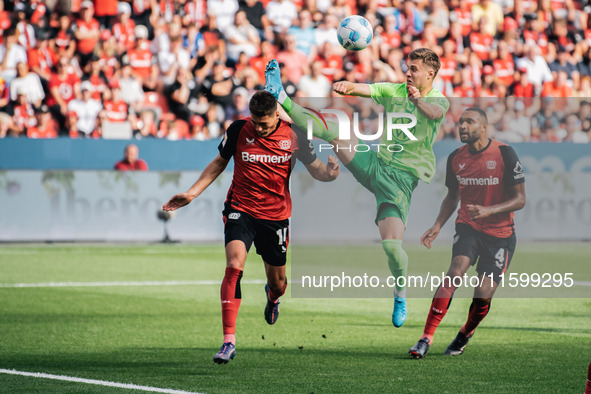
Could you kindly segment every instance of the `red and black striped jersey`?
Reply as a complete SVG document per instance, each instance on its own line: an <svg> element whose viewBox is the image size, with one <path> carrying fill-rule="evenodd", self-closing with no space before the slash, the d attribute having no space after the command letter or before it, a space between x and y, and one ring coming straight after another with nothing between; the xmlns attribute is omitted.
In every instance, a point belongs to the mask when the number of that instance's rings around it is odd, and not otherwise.
<svg viewBox="0 0 591 394"><path fill-rule="evenodd" d="M490 138L487 146L477 153L470 153L466 144L450 154L447 161L446 186L451 189L457 190L461 201L456 223L465 223L477 230L496 237L503 238L511 236L514 232L513 212L495 214L483 219L473 220L466 205L471 204L489 206L501 203L509 199L508 191L512 187L525 181L522 165L512 147Z"/></svg>
<svg viewBox="0 0 591 394"><path fill-rule="evenodd" d="M296 157L306 165L316 160L316 156L313 146L302 131L292 129L290 124L281 120L274 131L266 137L261 137L256 133L250 117L233 122L227 130L223 140L218 147L221 157L228 160L234 157L234 171L232 183L227 195L226 204L233 208L247 213L258 219L273 220L283 220L291 217L291 199L289 189L289 179Z"/></svg>

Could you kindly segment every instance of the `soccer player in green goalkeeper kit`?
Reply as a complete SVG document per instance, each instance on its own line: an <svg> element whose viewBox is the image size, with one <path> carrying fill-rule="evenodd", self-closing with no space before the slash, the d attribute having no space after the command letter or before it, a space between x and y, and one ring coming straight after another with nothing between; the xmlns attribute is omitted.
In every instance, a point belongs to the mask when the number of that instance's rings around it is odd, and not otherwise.
<svg viewBox="0 0 591 394"><path fill-rule="evenodd" d="M293 102L284 92L277 60L271 60L266 69L266 90L272 93L297 126L306 130L309 122L313 128L313 135L333 144L336 155L360 183L375 195L377 206L376 221L390 270L394 277L407 276L408 257L402 246L411 196L419 181L431 182L435 171L435 158L432 147L442 122L449 108L449 102L439 91L432 87L433 81L440 67L440 60L436 53L426 48L418 48L409 54L406 82L401 84L387 83L361 84L344 81L333 83L333 90L339 94L349 96L371 97L376 103L382 105L386 112L410 114L416 118L416 124L404 131L411 132L413 139L401 129L392 133L383 133L381 143L386 146L399 145L404 149L380 149L376 152L368 149L351 149L352 146L365 143L356 138L350 139L340 139L337 123L326 122L318 112L309 110ZM400 328L407 317L406 288L397 285L394 294L393 325Z"/></svg>

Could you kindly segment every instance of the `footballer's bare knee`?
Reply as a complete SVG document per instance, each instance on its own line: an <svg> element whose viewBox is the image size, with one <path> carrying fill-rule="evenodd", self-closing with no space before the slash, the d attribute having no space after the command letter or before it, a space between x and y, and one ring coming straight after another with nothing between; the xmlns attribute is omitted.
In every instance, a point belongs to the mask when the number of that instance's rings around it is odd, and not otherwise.
<svg viewBox="0 0 591 394"><path fill-rule="evenodd" d="M243 270L244 268L245 262L247 255L246 247L242 241L235 240L230 242L226 245L226 267L231 268Z"/></svg>

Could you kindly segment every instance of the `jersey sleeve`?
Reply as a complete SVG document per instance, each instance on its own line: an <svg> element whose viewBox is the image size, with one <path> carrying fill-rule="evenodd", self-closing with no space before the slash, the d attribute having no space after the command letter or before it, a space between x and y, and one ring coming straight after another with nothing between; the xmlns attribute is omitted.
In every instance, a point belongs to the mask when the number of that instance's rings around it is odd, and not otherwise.
<svg viewBox="0 0 591 394"><path fill-rule="evenodd" d="M239 134L246 121L242 119L243 120L238 120L232 123L227 129L223 139L218 148L221 157L227 160L231 159L235 153Z"/></svg>
<svg viewBox="0 0 591 394"><path fill-rule="evenodd" d="M503 182L507 187L511 187L525 182L525 177L522 166L516 153L513 148L507 145L503 145L498 147L499 149L503 160L504 166L504 176Z"/></svg>
<svg viewBox="0 0 591 394"><path fill-rule="evenodd" d="M296 127L292 127L292 130L295 135L296 140L296 144L291 145L297 147L295 154L298 159L305 165L310 164L315 161L317 157L315 151L314 147L311 141L307 139L306 134L300 129Z"/></svg>
<svg viewBox="0 0 591 394"><path fill-rule="evenodd" d="M443 114L441 118L440 119L445 117L450 107L450 103L448 99L445 96L441 95L437 95L437 96L426 97L426 102L437 106L441 108Z"/></svg>
<svg viewBox="0 0 591 394"><path fill-rule="evenodd" d="M372 99L378 104L383 104L383 99L390 99L394 97L407 97L408 95L405 88L403 93L400 88L404 84L397 84L384 82L380 83L369 84L370 94Z"/></svg>
<svg viewBox="0 0 591 394"><path fill-rule="evenodd" d="M448 156L446 170L446 177L445 184L448 189L453 189L458 191L459 187L458 181L456 175L453 170L453 165L452 167L453 159L458 151L457 149L454 151Z"/></svg>

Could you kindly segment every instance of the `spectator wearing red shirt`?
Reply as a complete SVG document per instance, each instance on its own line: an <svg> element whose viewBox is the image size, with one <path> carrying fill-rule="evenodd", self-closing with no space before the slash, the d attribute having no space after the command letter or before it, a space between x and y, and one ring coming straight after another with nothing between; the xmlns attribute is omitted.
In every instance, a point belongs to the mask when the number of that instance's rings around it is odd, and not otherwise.
<svg viewBox="0 0 591 394"><path fill-rule="evenodd" d="M37 26L45 19L47 12L47 6L46 6L44 1L30 1L33 11L30 19L32 24Z"/></svg>
<svg viewBox="0 0 591 394"><path fill-rule="evenodd" d="M117 53L117 44L110 31L105 29L106 30L101 31L100 38L100 44L97 53L99 55L100 59L99 63L104 74L107 79L110 80L114 77L115 71L120 65L119 61L116 57Z"/></svg>
<svg viewBox="0 0 591 394"><path fill-rule="evenodd" d="M148 39L148 30L144 25L139 25L135 27L136 45L134 49L128 52L129 63L131 67L134 76L140 80L140 81L149 76L152 63L153 55L149 48Z"/></svg>
<svg viewBox="0 0 591 394"><path fill-rule="evenodd" d="M120 171L147 171L148 167L147 163L142 159L139 158L139 149L137 145L133 144L129 144L125 147L124 154L124 158L115 164L114 169Z"/></svg>
<svg viewBox="0 0 591 394"><path fill-rule="evenodd" d="M485 65L482 70L481 87L479 97L504 97L506 90L503 85L497 84L496 79L494 68L490 65Z"/></svg>
<svg viewBox="0 0 591 394"><path fill-rule="evenodd" d="M516 83L513 88L513 96L518 97L523 97L530 98L534 97L534 87L532 83L528 81L527 74L528 71L526 66L518 67L516 75L517 79ZM527 107L529 103L524 101Z"/></svg>
<svg viewBox="0 0 591 394"><path fill-rule="evenodd" d="M473 75L471 67L465 66L460 70L461 76L461 84L456 87L453 91L453 95L459 97L478 97L480 92L480 87L475 85L473 81Z"/></svg>
<svg viewBox="0 0 591 394"><path fill-rule="evenodd" d="M27 54L29 68L40 77L44 88L48 92L48 85L52 68L59 62L59 56L53 51L49 47L48 41L49 35L47 32L41 30L37 34L37 44L36 48L29 50Z"/></svg>
<svg viewBox="0 0 591 394"><path fill-rule="evenodd" d="M563 70L559 70L557 73L557 77L551 82L546 82L543 87L541 95L543 97L552 97L559 98L572 97L572 88L568 84L568 76L567 72ZM562 108L556 108L561 110Z"/></svg>
<svg viewBox="0 0 591 394"><path fill-rule="evenodd" d="M6 106L10 103L10 90L5 80L1 77L0 78L0 112L5 112L4 110Z"/></svg>
<svg viewBox="0 0 591 394"><path fill-rule="evenodd" d="M386 58L390 48L399 48L402 43L401 34L397 27L397 23L396 18L393 14L389 14L384 17L384 21L383 23L384 29L380 36L381 41L380 44L380 54L382 58Z"/></svg>
<svg viewBox="0 0 591 394"><path fill-rule="evenodd" d="M210 138L209 133L204 120L201 116L197 115L193 115L190 120L190 128L189 135L186 139L201 140L209 140Z"/></svg>
<svg viewBox="0 0 591 394"><path fill-rule="evenodd" d="M111 95L110 99L104 101L104 104L103 104L106 115L108 121L117 123L126 121L128 118L128 106L126 102L121 99L121 93L120 86L118 80L114 80L108 85L111 89Z"/></svg>
<svg viewBox="0 0 591 394"><path fill-rule="evenodd" d="M27 137L36 139L49 138L56 138L59 132L57 123L52 119L49 108L46 104L43 104L35 111L36 115L36 126L31 127L27 129Z"/></svg>
<svg viewBox="0 0 591 394"><path fill-rule="evenodd" d="M196 26L198 30L204 25L207 13L207 0L188 0L184 6L183 25Z"/></svg>
<svg viewBox="0 0 591 394"><path fill-rule="evenodd" d="M262 41L260 47L261 51L259 56L253 57L250 58L249 63L250 67L255 70L258 76L259 81L265 81L264 74L266 65L270 60L274 58L275 54L275 49L272 43L266 41Z"/></svg>
<svg viewBox="0 0 591 394"><path fill-rule="evenodd" d="M569 30L567 20L565 19L554 19L552 26L552 31L548 39L556 45L564 48L564 51L571 53L575 50L577 41L578 40L575 35L573 31Z"/></svg>
<svg viewBox="0 0 591 394"><path fill-rule="evenodd" d="M457 8L454 9L455 20L460 24L461 28L462 36L466 37L469 36L472 31L472 19L471 6L467 0L460 0Z"/></svg>
<svg viewBox="0 0 591 394"><path fill-rule="evenodd" d="M49 90L51 94L47 99L47 103L50 107L53 116L57 121L61 130L65 127L67 108L69 102L75 98L80 96L80 79L71 68L68 58L62 57L56 65L56 73L52 74L49 83Z"/></svg>
<svg viewBox="0 0 591 394"><path fill-rule="evenodd" d="M77 126L78 120L78 116L75 111L70 111L67 113L65 125L68 135L71 138L77 138L81 137L81 132L79 132L78 125Z"/></svg>
<svg viewBox="0 0 591 394"><path fill-rule="evenodd" d="M107 88L107 79L102 70L100 59L97 55L93 55L89 64L89 73L82 79L89 81L92 85L92 99L99 101L101 101L103 93Z"/></svg>
<svg viewBox="0 0 591 394"><path fill-rule="evenodd" d="M513 58L511 54L508 49L507 43L501 40L498 44L497 58L493 62L493 67L499 83L506 87L510 87L514 82L515 67Z"/></svg>
<svg viewBox="0 0 591 394"><path fill-rule="evenodd" d="M131 7L128 3L120 2L117 8L118 21L113 26L112 30L118 45L119 54L129 50L133 49L135 40L135 29L136 25L134 21L130 18L131 14Z"/></svg>
<svg viewBox="0 0 591 394"><path fill-rule="evenodd" d="M6 30L11 27L12 23L10 16L10 13L4 10L4 1L0 0L0 43L4 43L4 30Z"/></svg>
<svg viewBox="0 0 591 394"><path fill-rule="evenodd" d="M285 72L290 76L290 80L296 85L303 74L309 74L310 72L307 56L296 48L297 43L294 35L287 35L285 39L285 49L277 54L277 61L285 65Z"/></svg>
<svg viewBox="0 0 591 394"><path fill-rule="evenodd" d="M455 43L450 40L446 40L443 44L443 48L444 52L442 57L440 59L441 66L439 70L438 75L443 81L444 85L441 91L445 96L451 95L453 91L453 87L452 85L458 64L456 57L455 50Z"/></svg>
<svg viewBox="0 0 591 394"><path fill-rule="evenodd" d="M17 91L17 96L16 100L13 105L13 120L15 125L18 130L18 135L24 135L29 127L32 127L36 125L35 113L32 105L27 101L27 95L23 92Z"/></svg>
<svg viewBox="0 0 591 394"><path fill-rule="evenodd" d="M77 41L77 46L76 50L80 59L80 66L84 68L92 56L95 47L98 41L100 33L100 23L93 17L94 13L94 8L92 2L88 0L84 0L81 5L81 10L82 18L77 20L75 24L75 32L74 34Z"/></svg>
<svg viewBox="0 0 591 394"><path fill-rule="evenodd" d="M488 61L490 57L490 54L494 40L493 36L486 32L485 28L487 23L486 17L484 15L479 22L479 30L470 34L470 46L473 52L483 61Z"/></svg>
<svg viewBox="0 0 591 394"><path fill-rule="evenodd" d="M53 31L51 40L49 44L50 48L61 57L73 58L76 48L76 41L73 30L71 28L71 20L69 15L63 15L59 17L59 27Z"/></svg>
<svg viewBox="0 0 591 394"><path fill-rule="evenodd" d="M102 28L110 26L111 19L117 15L118 5L118 0L93 0L95 12L95 15Z"/></svg>
<svg viewBox="0 0 591 394"><path fill-rule="evenodd" d="M527 15L525 17L525 24L522 35L522 39L525 44L535 45L540 48L541 54L545 56L548 52L548 42L549 44L547 33L546 35L543 21L539 20L535 14L533 16Z"/></svg>
<svg viewBox="0 0 591 394"><path fill-rule="evenodd" d="M343 66L343 60L342 56L338 52L338 48L335 48L333 44L327 41L320 47L320 49L316 61L320 61L323 65L322 74L330 80L331 82L342 78L344 74L342 66Z"/></svg>

